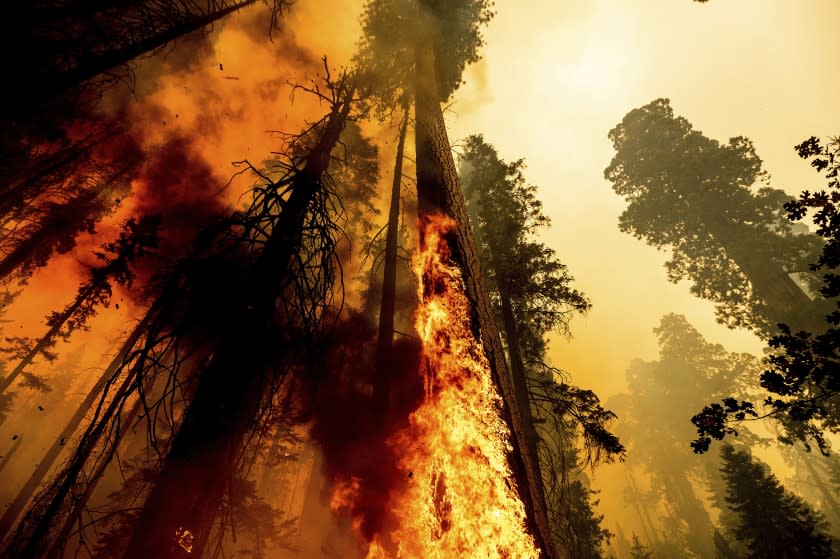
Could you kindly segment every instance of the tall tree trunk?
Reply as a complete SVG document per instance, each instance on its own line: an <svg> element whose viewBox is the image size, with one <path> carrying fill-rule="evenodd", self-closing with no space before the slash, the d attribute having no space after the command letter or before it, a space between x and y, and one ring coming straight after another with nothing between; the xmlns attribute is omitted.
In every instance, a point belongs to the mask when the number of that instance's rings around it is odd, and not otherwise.
<svg viewBox="0 0 840 559"><path fill-rule="evenodd" d="M270 364L277 341L270 338L279 286L285 283L291 270L291 261L300 246L303 224L309 204L318 189L350 110L351 95L346 96L334 106L317 144L311 149L302 169L293 178L292 191L256 264L247 305L231 318L229 330L218 346L209 365L200 378L197 389L173 442L160 474L146 501L124 555L124 559L173 559L181 557L200 557L233 471L236 461L261 400L264 376ZM187 531L192 535L191 551L179 543L176 533Z"/></svg>
<svg viewBox="0 0 840 559"><path fill-rule="evenodd" d="M400 200L404 147L408 123L409 107L407 103L403 106L404 114L399 133L391 195L386 241L381 303L380 307L374 381L373 386L373 406L377 413L383 417L387 417L389 412L392 368L392 354L394 327L394 317L396 302L396 280Z"/></svg>
<svg viewBox="0 0 840 559"><path fill-rule="evenodd" d="M514 448L519 449L511 457L511 464L533 533L541 549L549 551L551 539L537 454L532 454L507 366L488 293L481 274L478 255L444 122L434 67L435 56L431 42L417 45L415 91L418 211L421 219L436 213L442 213L454 219L457 224L447 240L453 258L461 270L467 296L473 310L473 333L481 342L505 404L505 418L511 429Z"/></svg>
<svg viewBox="0 0 840 559"><path fill-rule="evenodd" d="M8 452L2 458L0 461L0 473L4 469L18 450L23 438L23 435L18 435ZM6 532L0 529L0 540L1 542Z"/></svg>
<svg viewBox="0 0 840 559"><path fill-rule="evenodd" d="M24 372L25 368L29 366L37 355L52 346L61 329L91 295L100 288L103 283L108 280L106 276L98 280L90 283L78 293L72 304L63 311L50 328L21 359L13 370L0 381L0 394L4 393L13 382Z"/></svg>
<svg viewBox="0 0 840 559"><path fill-rule="evenodd" d="M130 178L126 176L134 166L130 164L112 173L99 184L82 191L65 203L52 206L46 213L37 219L38 225L22 240L17 243L0 261L0 283L5 282L9 276L22 267L23 271L14 275L19 280L28 276L39 266L45 265L57 246L71 247L73 239L87 228L96 223L114 207L110 197L122 185L128 185Z"/></svg>
<svg viewBox="0 0 840 559"><path fill-rule="evenodd" d="M58 457L98 398L102 396L103 390L147 327L149 320L149 314L137 325L116 356L105 370L80 404L50 448L39 462L37 466L0 519L0 540L10 529L42 481L52 468Z"/></svg>
<svg viewBox="0 0 840 559"><path fill-rule="evenodd" d="M499 288L504 332L507 343L512 387L522 421L529 452L532 456L539 457L538 451L539 439L534 423L529 395L527 375L525 369L519 341L517 324L513 309L509 280L501 279ZM498 262L493 261L499 272Z"/></svg>
<svg viewBox="0 0 840 559"><path fill-rule="evenodd" d="M24 168L15 173L16 177L7 184L0 184L0 220L4 219L15 211L27 204L43 190L42 184L45 180L71 166L75 167L87 163L93 148L117 134L120 130L114 128L93 133L50 155L29 162Z"/></svg>
<svg viewBox="0 0 840 559"><path fill-rule="evenodd" d="M45 559L60 559L72 529L75 527L91 496L104 475L118 449L120 442L124 440L135 419L143 407L142 399L138 398L126 415L120 418L119 433L107 451L107 456L99 459L93 472L87 477L83 493L75 496L71 505L71 509L63 521L61 529L45 555ZM153 382L147 382L146 393L152 388Z"/></svg>
<svg viewBox="0 0 840 559"><path fill-rule="evenodd" d="M767 255L742 246L738 241L738 231L722 234L720 241L727 254L747 277L755 293L767 303L770 319L774 322L773 327L778 323L783 322L789 325L793 330L804 329L814 332L824 331L827 326L825 319L815 308L813 301L779 264Z"/></svg>

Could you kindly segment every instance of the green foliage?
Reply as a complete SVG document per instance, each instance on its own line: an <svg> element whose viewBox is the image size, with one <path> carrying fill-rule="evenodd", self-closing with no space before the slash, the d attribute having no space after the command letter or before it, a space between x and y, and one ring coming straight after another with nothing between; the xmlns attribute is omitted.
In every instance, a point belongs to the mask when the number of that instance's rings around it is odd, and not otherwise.
<svg viewBox="0 0 840 559"><path fill-rule="evenodd" d="M536 240L537 233L550 225L550 219L543 214L542 203L536 198L536 187L527 183L524 176L525 162L521 159L508 164L498 158L497 151L478 134L465 140L463 155L459 159L459 172L470 218L479 248L482 269L491 291L497 298L500 291L507 293L512 301L517 321L521 328L520 337L525 360L540 359L543 349L542 337L552 331L569 333L569 321L574 314L587 312L592 306L583 293L571 287L573 278L551 248Z"/></svg>
<svg viewBox="0 0 840 559"><path fill-rule="evenodd" d="M771 338L769 344L768 368L761 376L761 384L769 394L764 401L769 410L768 414L776 417L786 429L786 435L780 439L788 444L798 439L808 448L813 441L825 454L829 448L824 432L840 433L840 327L840 311L836 310L826 317L828 329L819 334L803 331L795 332L787 325L780 325L781 333ZM817 226L817 234L827 240L813 268L824 272L821 294L840 304L836 299L840 294L840 276L835 271L840 264L840 214L837 207L840 202L840 141L835 138L824 146L814 136L795 147L800 156L811 161L812 166L819 172L824 172L830 191L804 191L798 199L788 201L784 206L791 220L802 220L810 209L816 209L812 220ZM720 439L736 431L728 424L744 420L747 415L757 416L752 403L728 398L721 404L711 403L692 419L697 428L698 438L693 444L699 453L708 449L712 439Z"/></svg>
<svg viewBox="0 0 840 559"><path fill-rule="evenodd" d="M668 99L658 99L629 113L608 135L617 152L604 174L616 192L629 202L619 221L619 228L659 249L671 249L671 259L666 264L668 279L673 282L690 280L692 294L715 302L717 319L730 327L747 327L764 336L771 334L776 323L786 321L803 323L817 311L794 304L790 292L806 301L807 297L788 275L796 274L814 288L819 280L809 266L816 258L822 244L815 235L797 233L781 206L791 198L780 190L754 186L767 178L751 141L738 136L723 144L705 136L684 118L675 116Z"/></svg>
<svg viewBox="0 0 840 559"><path fill-rule="evenodd" d="M448 99L462 82L462 74L466 65L477 61L483 41L480 28L493 17L491 0L369 0L362 17L363 34L355 60L363 83L367 84L390 105L404 92L413 90L415 61L415 49L420 45L432 44L435 54L435 66L439 92L442 99Z"/></svg>
<svg viewBox="0 0 840 559"><path fill-rule="evenodd" d="M800 498L785 490L766 466L754 460L746 450L738 450L730 445L723 445L722 450L723 465L722 472L727 488L727 502L730 508L739 515L740 520L734 536L746 544L750 552L748 559L824 559L831 557L832 541L826 532L825 522L820 514L816 513Z"/></svg>

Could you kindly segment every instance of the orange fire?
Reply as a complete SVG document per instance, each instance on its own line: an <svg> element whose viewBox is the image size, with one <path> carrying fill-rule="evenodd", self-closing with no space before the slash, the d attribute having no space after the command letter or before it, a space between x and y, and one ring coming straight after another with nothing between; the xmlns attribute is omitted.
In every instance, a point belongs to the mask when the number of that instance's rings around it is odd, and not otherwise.
<svg viewBox="0 0 840 559"><path fill-rule="evenodd" d="M448 217L434 216L424 224L424 244L412 263L420 281L421 304L416 317L416 327L423 341L423 371L426 389L425 400L410 417L409 426L388 441L400 458L399 466L404 472L405 485L390 497L391 512L399 523L394 530L371 544L367 559L432 559L479 558L534 559L541 555L525 525L525 509L516 492L506 453L510 450L509 431L501 416L502 401L495 387L488 362L470 327L470 305L464 293L460 269L449 261L449 248L443 237L455 224Z"/></svg>

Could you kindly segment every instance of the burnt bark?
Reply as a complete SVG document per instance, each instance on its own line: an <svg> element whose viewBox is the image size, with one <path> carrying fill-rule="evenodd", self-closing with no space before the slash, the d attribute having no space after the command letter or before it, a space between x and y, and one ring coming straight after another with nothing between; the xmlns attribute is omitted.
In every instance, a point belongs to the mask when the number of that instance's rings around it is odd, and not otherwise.
<svg viewBox="0 0 840 559"><path fill-rule="evenodd" d="M416 54L416 75L415 90L418 211L421 219L436 213L442 213L454 219L456 226L447 239L452 256L461 269L467 297L473 309L473 333L481 342L492 369L493 376L505 403L505 418L511 429L515 451L510 458L511 464L535 539L542 550L549 552L551 540L543 494L542 480L537 455L531 452L525 425L510 376L488 293L481 273L478 255L443 118L434 67L435 56L431 43L417 45Z"/></svg>
<svg viewBox="0 0 840 559"><path fill-rule="evenodd" d="M124 555L124 559L171 559L201 555L247 435L262 399L266 372L272 363L278 341L272 338L276 299L282 286L288 281L293 257L300 248L303 224L309 204L319 188L330 161L330 154L343 129L350 110L350 97L346 93L341 101L334 105L316 145L311 148L301 170L294 174L292 191L257 261L246 303L229 319L230 328L219 344L206 370L202 373L197 389L173 442L159 476L146 501ZM177 534L186 531L192 535L191 550L180 543Z"/></svg>
<svg viewBox="0 0 840 559"><path fill-rule="evenodd" d="M390 400L393 338L394 330L394 316L396 304L396 284L400 195L402 182L404 146L408 123L409 106L405 104L403 119L400 128L392 186L386 240L382 293L379 318L375 368L373 387L373 406L377 413L384 417L388 416Z"/></svg>

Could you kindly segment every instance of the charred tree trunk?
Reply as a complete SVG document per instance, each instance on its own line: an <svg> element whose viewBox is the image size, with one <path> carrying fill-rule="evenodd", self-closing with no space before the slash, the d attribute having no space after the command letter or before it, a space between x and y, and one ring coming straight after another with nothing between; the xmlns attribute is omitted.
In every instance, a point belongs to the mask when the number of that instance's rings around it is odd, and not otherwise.
<svg viewBox="0 0 840 559"><path fill-rule="evenodd" d="M217 348L210 363L201 376L197 389L173 442L160 474L146 501L124 555L124 559L171 559L201 555L237 460L262 398L264 376L271 363L277 341L271 338L276 299L290 272L292 259L300 247L303 223L309 203L319 188L330 161L330 154L344 127L350 108L350 96L344 98L334 106L317 143L310 151L302 168L293 178L292 190L256 264L247 303L229 322L231 327Z"/></svg>
<svg viewBox="0 0 840 559"><path fill-rule="evenodd" d="M91 496L104 475L106 470L111 463L117 451L120 442L124 440L135 419L143 408L143 401L139 397L126 415L120 418L119 427L119 432L113 443L108 450L105 458L97 461L96 467L91 474L87 477L83 493L74 497L70 511L64 519L60 531L45 555L45 559L59 559L63 557L64 548L69 538L72 529L78 525L79 518L89 502ZM148 382L146 389L147 393L152 388L153 382Z"/></svg>
<svg viewBox="0 0 840 559"><path fill-rule="evenodd" d="M473 308L473 332L480 339L505 403L506 420L511 427L514 448L519 450L511 455L511 465L519 484L519 493L524 503L532 530L540 548L546 551L550 549L551 540L537 455L532 454L507 366L488 293L482 279L477 251L447 134L441 108L434 66L435 55L430 42L425 45L418 45L416 53L416 76L415 91L418 211L421 219L436 213L442 213L454 219L457 224L447 240L452 256L462 271L466 294Z"/></svg>
<svg viewBox="0 0 840 559"><path fill-rule="evenodd" d="M101 397L106 386L147 327L149 318L148 316L137 326L129 337L124 343L120 351L88 393L51 447L40 461L35 469L0 519L0 541L11 528L18 517L56 461L58 457L98 398Z"/></svg>
<svg viewBox="0 0 840 559"><path fill-rule="evenodd" d="M393 180L387 230L381 303L380 308L374 382L373 383L373 406L377 414L387 418L389 412L392 368L392 356L394 325L394 316L396 304L396 285L399 215L404 146L408 123L409 107L406 103L399 134Z"/></svg>
<svg viewBox="0 0 840 559"><path fill-rule="evenodd" d="M16 177L6 184L0 184L0 220L3 220L27 204L42 192L44 184L60 176L69 169L74 169L89 162L92 148L114 136L115 130L105 132L95 133L75 142L69 146L43 158L40 158L25 165L26 168L12 171Z"/></svg>

